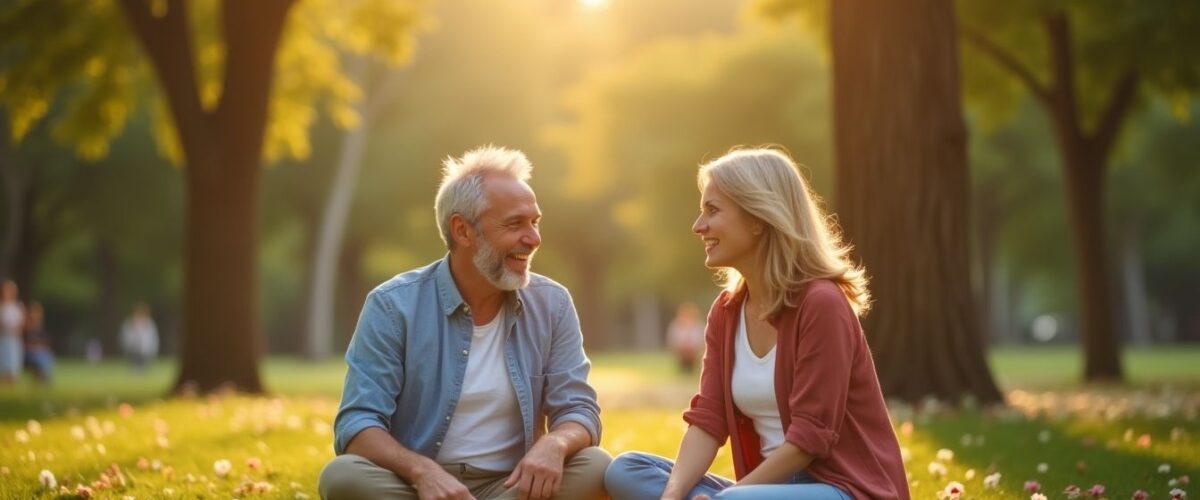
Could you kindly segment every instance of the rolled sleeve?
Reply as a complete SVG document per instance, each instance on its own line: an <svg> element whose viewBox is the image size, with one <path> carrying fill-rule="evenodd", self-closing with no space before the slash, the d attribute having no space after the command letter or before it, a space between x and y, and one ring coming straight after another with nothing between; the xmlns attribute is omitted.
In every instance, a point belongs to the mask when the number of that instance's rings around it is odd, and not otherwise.
<svg viewBox="0 0 1200 500"><path fill-rule="evenodd" d="M564 291L563 303L554 322L548 364L545 369L546 385L543 395L543 411L547 416L549 428L553 429L567 422L575 422L583 426L590 433L592 446L599 445L602 429L596 391L587 381L590 368L590 362L583 350L582 335L577 314L568 292Z"/></svg>
<svg viewBox="0 0 1200 500"><path fill-rule="evenodd" d="M725 416L726 408L723 387L723 379L725 375L724 356L725 342L721 315L726 294L722 293L716 300L710 309L705 329L705 341L706 347L702 362L699 391L692 399L688 410L683 413L683 421L700 428L722 443L729 437L729 426Z"/></svg>
<svg viewBox="0 0 1200 500"><path fill-rule="evenodd" d="M812 291L800 306L792 389L789 396L790 422L785 432L785 439L816 458L828 458L838 439L838 435L845 419L851 374L857 345L856 337L862 333L855 327L857 320L845 297L835 285L830 284Z"/></svg>
<svg viewBox="0 0 1200 500"><path fill-rule="evenodd" d="M349 443L359 432L371 427L380 427L388 431L391 417L396 410L396 401L403 387L405 338L395 310L374 291L367 298L346 353L347 371L341 404L334 422L334 447L336 455L344 454Z"/></svg>

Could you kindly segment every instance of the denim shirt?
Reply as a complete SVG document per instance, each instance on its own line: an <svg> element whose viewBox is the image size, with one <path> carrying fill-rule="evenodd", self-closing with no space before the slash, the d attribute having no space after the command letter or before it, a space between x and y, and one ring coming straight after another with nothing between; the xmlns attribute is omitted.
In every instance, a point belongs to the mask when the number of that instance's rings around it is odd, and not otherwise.
<svg viewBox="0 0 1200 500"><path fill-rule="evenodd" d="M398 275L374 289L368 295L346 354L348 368L341 404L334 423L334 452L344 454L351 439L366 428L377 427L387 430L403 447L435 459L445 438L463 386L473 331L473 319L451 276L448 257L424 267ZM569 293L562 285L534 273L527 287L508 294L503 329L505 333L504 355L510 381L515 391L524 427L524 444L526 453L543 430L543 415L552 429L566 422L577 422L589 431L592 445L599 444L601 429L596 393L586 380L591 365L584 352L578 319Z"/></svg>

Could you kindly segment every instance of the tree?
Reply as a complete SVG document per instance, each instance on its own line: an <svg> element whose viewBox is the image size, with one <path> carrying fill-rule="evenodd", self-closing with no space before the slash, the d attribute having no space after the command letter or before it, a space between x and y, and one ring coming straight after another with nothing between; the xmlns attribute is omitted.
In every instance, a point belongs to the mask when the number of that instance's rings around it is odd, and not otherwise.
<svg viewBox="0 0 1200 500"><path fill-rule="evenodd" d="M834 152L837 173L835 207L844 233L869 273L875 306L863 320L885 396L916 402L930 396L954 402L968 396L985 405L1003 400L984 357L985 340L970 281L966 131L961 110L957 39L953 5L950 0L925 0L881 3L856 0L838 0L826 5L804 0L760 0L755 7L766 16L778 19L804 13L817 20L828 18L832 57Z"/></svg>
<svg viewBox="0 0 1200 500"><path fill-rule="evenodd" d="M47 104L60 92L73 100L72 111L57 125L56 135L90 159L102 157L135 103L142 51L166 102L158 133L162 149L185 165L185 251L181 366L175 387L193 386L205 392L225 385L252 392L263 390L257 365L261 344L258 314L257 222L262 158L307 155L307 130L316 97L329 95L331 113L345 117L358 89L339 75L335 44L357 51L406 52L419 17L413 5L371 0L357 2L309 1L293 15L293 0L194 2L183 0L89 2L55 1L16 3L0 16L0 32L4 32L4 104L10 111L14 138L19 139L44 115Z"/></svg>
<svg viewBox="0 0 1200 500"><path fill-rule="evenodd" d="M878 307L865 319L885 394L914 402L930 395L953 401L970 394L984 404L1002 400L988 369L984 353L984 340L970 285L966 145L966 131L961 111L954 9L949 0L880 3L844 0L832 3L830 15L832 33L835 155L837 166L837 211L846 234L871 275L871 287Z"/></svg>
<svg viewBox="0 0 1200 500"><path fill-rule="evenodd" d="M994 78L996 68L1034 97L1050 119L1064 175L1070 224L1074 238L1074 251L1085 359L1084 378L1089 381L1122 379L1119 330L1114 308L1116 294L1105 224L1105 182L1107 167L1125 122L1132 113L1140 90L1152 89L1173 98L1178 110L1186 113L1187 95L1200 87L1200 66L1195 63L1194 50L1200 42L1195 26L1198 11L1193 1L1136 2L1123 0L1085 1L1047 1L994 2L961 2L962 36L974 54L983 55L994 67L969 68L980 74L971 80L981 82L979 93L994 96L1008 90ZM1004 114L993 104L990 112Z"/></svg>

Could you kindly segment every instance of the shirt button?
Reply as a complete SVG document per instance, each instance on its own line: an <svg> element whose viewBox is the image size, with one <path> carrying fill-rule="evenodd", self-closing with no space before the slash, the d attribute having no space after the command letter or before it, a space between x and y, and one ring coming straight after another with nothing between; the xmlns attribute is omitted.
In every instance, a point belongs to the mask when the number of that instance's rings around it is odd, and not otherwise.
<svg viewBox="0 0 1200 500"><path fill-rule="evenodd" d="M451 416L447 415L444 419L445 421L449 421L451 420Z"/></svg>
<svg viewBox="0 0 1200 500"><path fill-rule="evenodd" d="M442 444L443 443L439 441L435 443L435 445L440 447Z"/></svg>
<svg viewBox="0 0 1200 500"><path fill-rule="evenodd" d="M463 355L467 355L468 354L468 350L465 349L461 351Z"/></svg>

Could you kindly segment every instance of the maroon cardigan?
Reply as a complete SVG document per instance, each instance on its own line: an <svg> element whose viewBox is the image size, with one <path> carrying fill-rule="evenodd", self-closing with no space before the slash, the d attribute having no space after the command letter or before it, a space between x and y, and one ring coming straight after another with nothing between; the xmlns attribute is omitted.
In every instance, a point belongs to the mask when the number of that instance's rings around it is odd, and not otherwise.
<svg viewBox="0 0 1200 500"><path fill-rule="evenodd" d="M866 339L858 319L840 288L830 280L815 280L797 292L798 306L784 309L772 322L778 332L774 388L786 440L815 458L805 470L817 480L840 487L856 498L910 499L910 495L899 446L888 415ZM738 318L745 292L722 292L709 311L700 388L682 418L723 442L730 437L736 476L739 480L764 461L752 419L742 414L734 404L731 386Z"/></svg>

